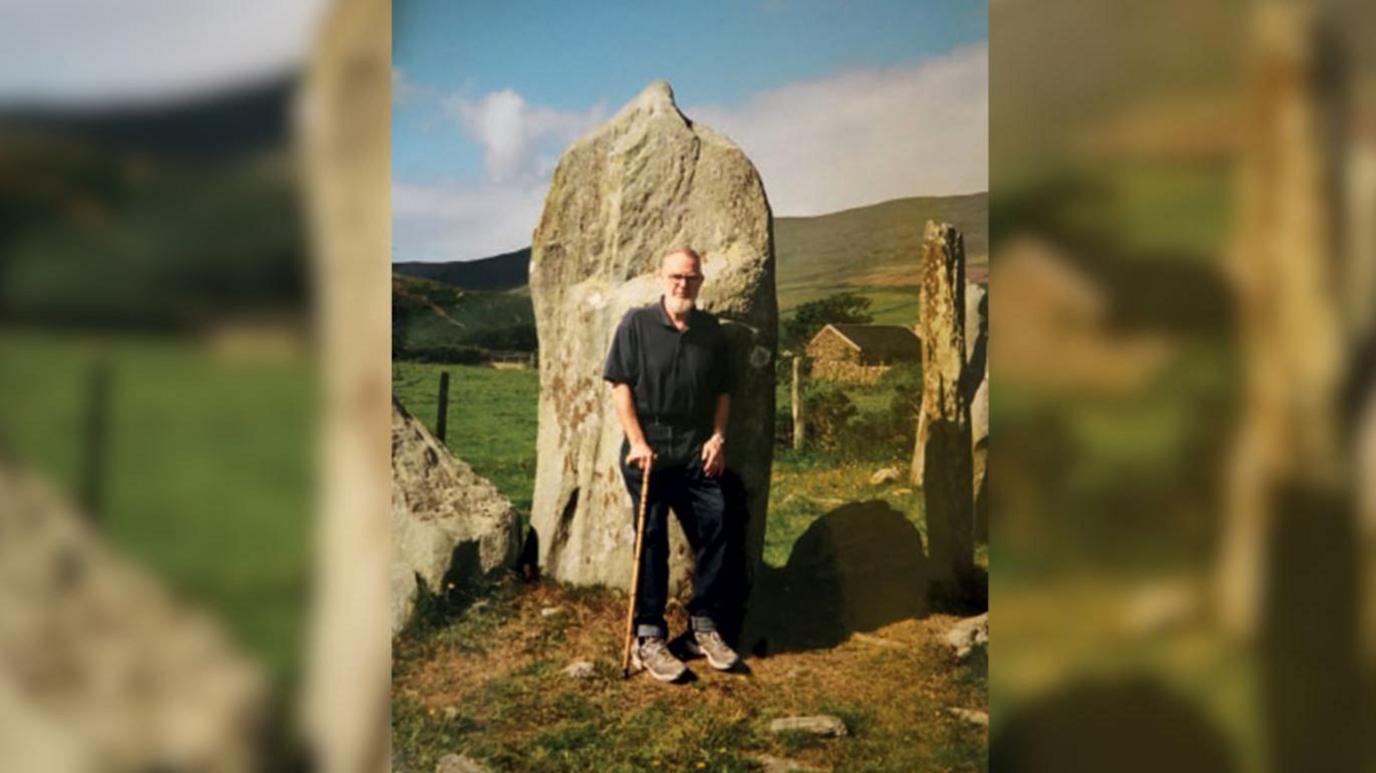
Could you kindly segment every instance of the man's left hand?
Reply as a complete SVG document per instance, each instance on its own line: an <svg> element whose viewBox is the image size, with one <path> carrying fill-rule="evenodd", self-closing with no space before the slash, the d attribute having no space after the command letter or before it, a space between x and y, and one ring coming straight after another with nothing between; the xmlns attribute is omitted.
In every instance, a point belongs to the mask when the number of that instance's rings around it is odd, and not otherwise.
<svg viewBox="0 0 1376 773"><path fill-rule="evenodd" d="M715 434L703 444L702 452L703 470L707 477L716 477L725 469L725 444L724 437L719 434Z"/></svg>

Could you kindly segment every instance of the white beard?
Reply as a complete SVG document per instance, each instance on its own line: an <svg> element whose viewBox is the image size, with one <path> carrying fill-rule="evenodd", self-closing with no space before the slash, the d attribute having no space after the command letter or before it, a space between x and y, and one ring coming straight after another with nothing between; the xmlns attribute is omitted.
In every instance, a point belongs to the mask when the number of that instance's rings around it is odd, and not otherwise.
<svg viewBox="0 0 1376 773"><path fill-rule="evenodd" d="M665 295L665 307L668 312L675 315L684 315L695 309L695 299L674 297Z"/></svg>

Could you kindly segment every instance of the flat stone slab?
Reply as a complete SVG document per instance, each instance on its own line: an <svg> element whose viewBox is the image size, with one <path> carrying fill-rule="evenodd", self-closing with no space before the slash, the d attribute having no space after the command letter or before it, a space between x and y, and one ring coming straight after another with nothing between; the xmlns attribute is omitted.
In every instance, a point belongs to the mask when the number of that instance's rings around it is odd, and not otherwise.
<svg viewBox="0 0 1376 773"><path fill-rule="evenodd" d="M848 730L844 722L838 717L827 715L817 715L813 716L802 716L777 719L771 722L769 729L771 733L798 732L821 736L838 737L848 735Z"/></svg>

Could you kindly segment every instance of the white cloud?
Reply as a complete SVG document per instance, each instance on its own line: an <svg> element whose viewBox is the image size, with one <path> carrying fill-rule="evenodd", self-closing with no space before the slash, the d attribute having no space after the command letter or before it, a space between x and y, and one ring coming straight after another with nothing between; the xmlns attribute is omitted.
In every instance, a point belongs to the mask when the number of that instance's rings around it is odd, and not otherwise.
<svg viewBox="0 0 1376 773"><path fill-rule="evenodd" d="M393 65L392 72L392 100L394 104L408 104L431 96L432 90L428 87L413 80L399 67Z"/></svg>
<svg viewBox="0 0 1376 773"><path fill-rule="evenodd" d="M392 191L393 225L395 260L460 260L487 257L529 246L542 209L548 181L537 181L522 183L485 183L473 184L443 183L428 185L394 183Z"/></svg>
<svg viewBox="0 0 1376 773"><path fill-rule="evenodd" d="M987 190L988 174L988 46L981 43L911 67L869 71L855 71L759 93L739 107L684 106L685 114L727 135L745 151L759 169L776 215L815 215L904 196L953 194Z"/></svg>
<svg viewBox="0 0 1376 773"><path fill-rule="evenodd" d="M988 47L981 43L911 67L847 73L761 92L739 107L684 106L685 115L733 138L760 169L775 215L814 215L906 196L963 193L988 189ZM600 104L580 114L531 105L513 90L502 90L474 99L453 95L442 100L445 112L484 149L487 177L482 182L426 185L394 184L393 203L396 259L452 260L485 257L529 245L558 155L570 142L606 120L607 110Z"/></svg>
<svg viewBox="0 0 1376 773"><path fill-rule="evenodd" d="M151 100L200 91L297 67L304 58L327 0L236 0L232 2L188 2L181 0L21 0L5 4L4 23L0 25L0 100L43 100L56 103Z"/></svg>
<svg viewBox="0 0 1376 773"><path fill-rule="evenodd" d="M488 179L493 182L508 182L516 179L546 176L553 170L548 158L558 150L607 119L605 106L601 102L582 114L529 105L515 90L504 89L474 100L459 96L450 97L445 102L446 111L458 120L463 130L483 146Z"/></svg>

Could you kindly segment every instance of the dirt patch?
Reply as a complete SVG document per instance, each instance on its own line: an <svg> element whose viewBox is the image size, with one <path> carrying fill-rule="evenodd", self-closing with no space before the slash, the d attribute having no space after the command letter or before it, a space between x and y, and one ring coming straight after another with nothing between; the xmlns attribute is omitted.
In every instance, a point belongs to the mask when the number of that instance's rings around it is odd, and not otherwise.
<svg viewBox="0 0 1376 773"><path fill-rule="evenodd" d="M699 679L689 685L664 685L639 674L623 681L620 664L626 598L620 592L575 590L549 583L507 590L445 626L398 641L394 681L394 767L427 771L442 754L458 751L485 759L496 768L565 770L625 765L679 769L751 769L751 755L774 754L819 767L977 770L986 767L987 735L945 711L950 707L987 710L985 665L957 665L940 638L955 619L945 614L904 620L851 637L832 648L748 658L749 675L717 673L700 660L688 663ZM768 734L768 721L782 716L830 713L844 719L851 734L843 739L811 739ZM573 679L559 672L574 660L591 660L596 667L592 679ZM682 608L670 608L670 627L675 634L687 625Z"/></svg>

